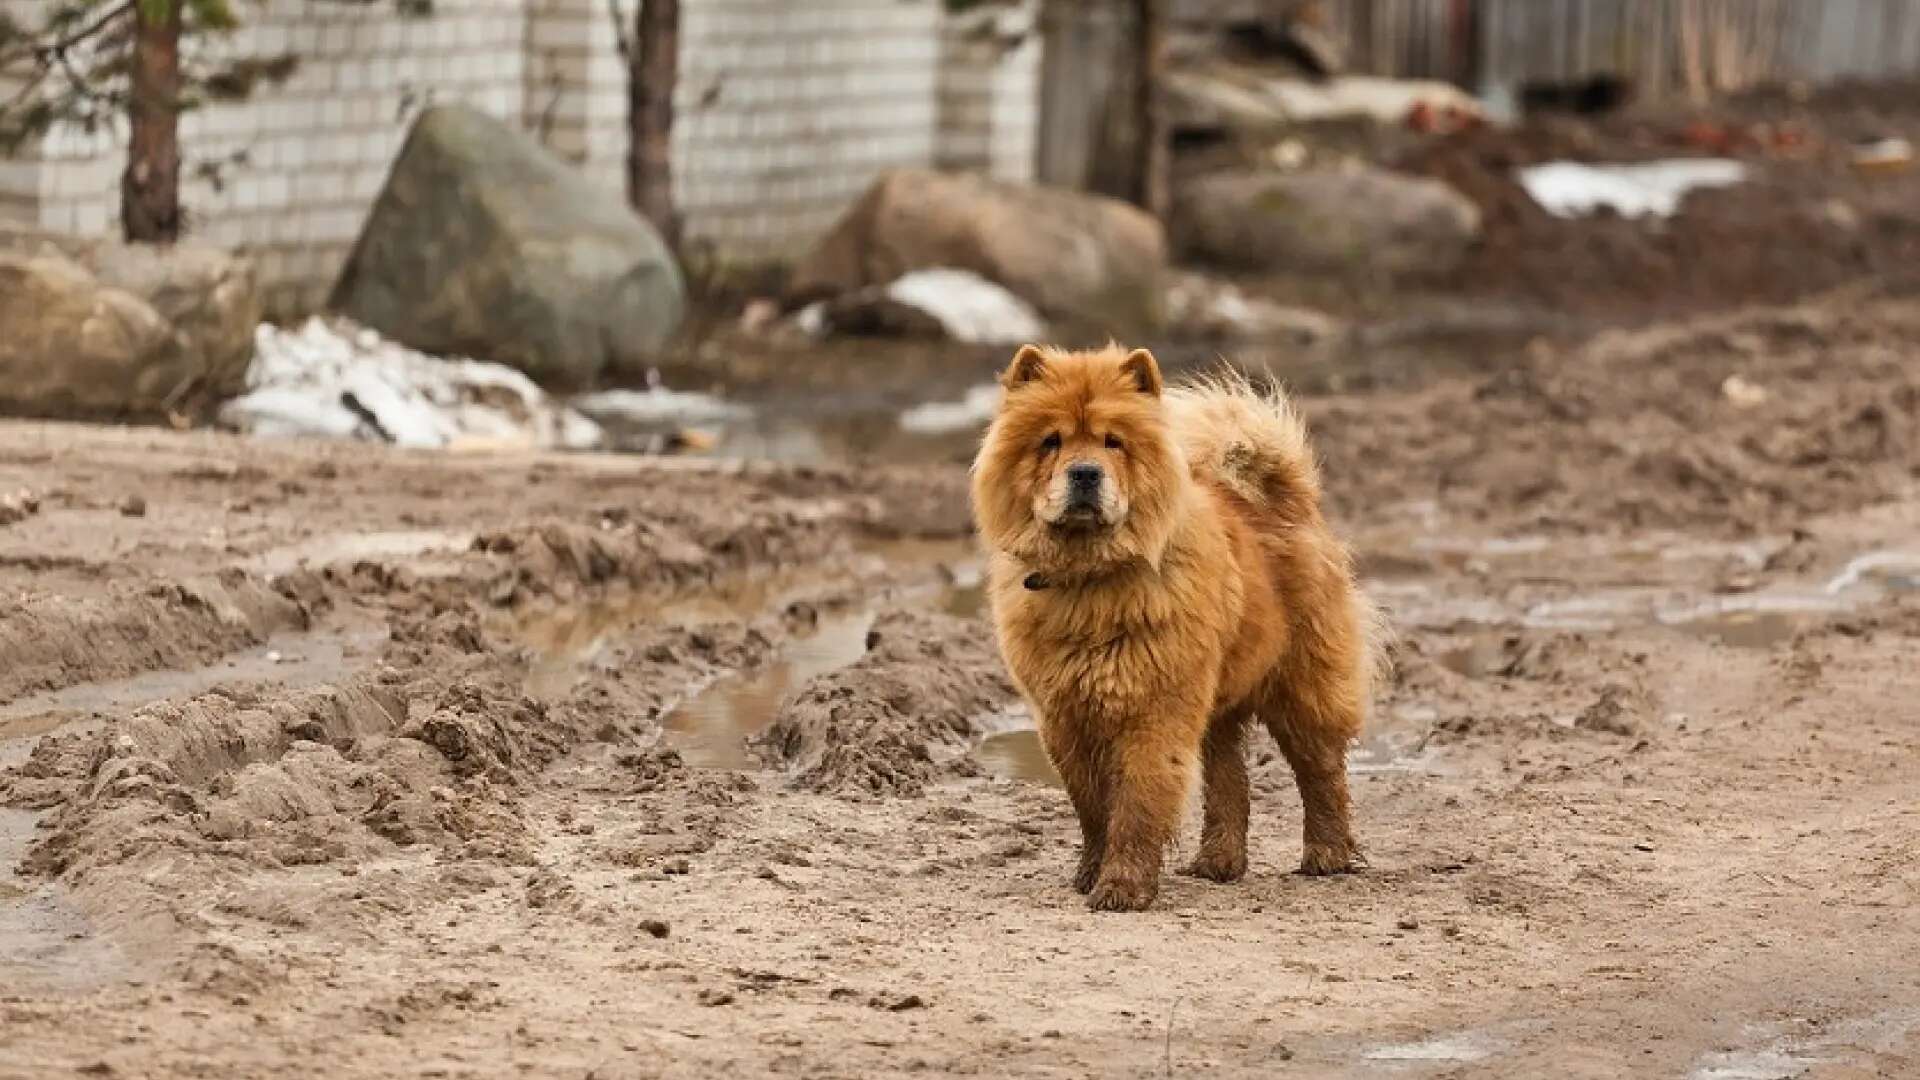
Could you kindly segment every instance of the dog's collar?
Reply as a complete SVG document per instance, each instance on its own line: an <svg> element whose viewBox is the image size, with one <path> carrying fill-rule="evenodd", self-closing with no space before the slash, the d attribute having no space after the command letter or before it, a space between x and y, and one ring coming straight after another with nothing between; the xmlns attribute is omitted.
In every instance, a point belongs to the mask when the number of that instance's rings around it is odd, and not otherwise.
<svg viewBox="0 0 1920 1080"><path fill-rule="evenodd" d="M1121 572L1124 567L1117 566L1104 568L1098 571L1058 575L1037 571L1028 572L1021 581L1027 591L1040 591L1096 584Z"/></svg>

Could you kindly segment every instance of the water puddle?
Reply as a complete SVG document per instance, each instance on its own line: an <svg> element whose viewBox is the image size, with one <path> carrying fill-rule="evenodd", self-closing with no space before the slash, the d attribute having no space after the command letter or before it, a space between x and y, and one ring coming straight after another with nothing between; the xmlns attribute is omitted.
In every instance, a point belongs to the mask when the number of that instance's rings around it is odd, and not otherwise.
<svg viewBox="0 0 1920 1080"><path fill-rule="evenodd" d="M384 636L378 628L364 626L329 634L277 634L264 645L230 655L206 667L149 672L123 679L81 684L56 691L19 698L0 707L0 769L24 762L37 738L57 730L80 730L99 714L125 712L154 701L190 697L224 683L272 681L306 684L338 678L348 670L354 657L373 653Z"/></svg>
<svg viewBox="0 0 1920 1080"><path fill-rule="evenodd" d="M581 603L515 612L500 629L504 634L529 646L534 654L526 683L527 693L544 701L563 697L578 680L584 667L592 662L610 641L639 625L753 620L786 604L820 583L817 575L788 572L730 579L699 593L618 592Z"/></svg>
<svg viewBox="0 0 1920 1080"><path fill-rule="evenodd" d="M1348 772L1358 775L1380 773L1425 771L1431 767L1431 756L1427 744L1434 724L1439 718L1438 711L1429 706L1410 704L1397 707L1389 714L1371 716L1357 744L1349 750Z"/></svg>
<svg viewBox="0 0 1920 1080"><path fill-rule="evenodd" d="M87 918L68 900L58 884L33 882L20 878L15 869L24 855L40 815L34 812L0 808L0 985L11 991L80 991L113 980L124 973L128 965L116 946L96 934Z"/></svg>
<svg viewBox="0 0 1920 1080"><path fill-rule="evenodd" d="M271 576L288 573L304 565L320 565L372 559L416 557L431 554L453 554L469 549L473 535L432 530L401 531L329 534L258 554L244 564L248 570Z"/></svg>
<svg viewBox="0 0 1920 1080"><path fill-rule="evenodd" d="M1457 1064L1483 1061L1504 1047L1499 1042L1481 1032L1464 1032L1431 1037L1420 1041L1377 1046L1362 1053L1365 1060L1386 1063Z"/></svg>
<svg viewBox="0 0 1920 1080"><path fill-rule="evenodd" d="M990 776L1060 788L1062 782L1046 753L1031 717L1024 708L1010 710L985 724L988 733L974 748L973 755Z"/></svg>
<svg viewBox="0 0 1920 1080"><path fill-rule="evenodd" d="M1804 1076L1823 1064L1889 1065L1910 1060L1905 1044L1920 1024L1920 1014L1909 1010L1886 1012L1825 1027L1807 1019L1747 1025L1744 1035L1750 1046L1704 1055L1687 1074L1687 1080L1784 1080ZM1871 1075L1890 1075L1894 1073L1873 1070Z"/></svg>
<svg viewBox="0 0 1920 1080"><path fill-rule="evenodd" d="M1920 589L1920 553L1888 550L1860 554L1823 582L1689 600L1680 588L1648 585L1619 586L1529 602L1475 597L1438 597L1423 583L1392 581L1374 583L1372 592L1389 606L1401 624L1437 629L1490 628L1437 658L1442 665L1471 678L1497 672L1504 662L1498 627L1605 632L1636 626L1661 625L1685 635L1733 648L1770 648L1823 621L1900 592ZM1733 547L1710 549L1725 558Z"/></svg>
<svg viewBox="0 0 1920 1080"><path fill-rule="evenodd" d="M705 688L668 714L663 723L668 741L688 764L701 767L742 770L761 768L763 763L747 748L747 739L770 723L782 702L812 679L856 662L864 654L875 613L863 610L854 613L824 616L814 631L791 642L774 662L750 674L724 677Z"/></svg>
<svg viewBox="0 0 1920 1080"><path fill-rule="evenodd" d="M1747 649L1768 649L1791 638L1809 625L1811 618L1809 612L1784 610L1752 610L1723 612L1683 620L1669 624L1682 633L1728 647Z"/></svg>
<svg viewBox="0 0 1920 1080"><path fill-rule="evenodd" d="M677 415L670 413L597 416L613 450L649 454L665 452L700 458L774 461L791 465L823 465L872 460L893 463L947 463L968 461L977 447L978 431L985 421L980 392L957 401L925 403L901 409L878 406L805 407L804 403L767 404Z"/></svg>

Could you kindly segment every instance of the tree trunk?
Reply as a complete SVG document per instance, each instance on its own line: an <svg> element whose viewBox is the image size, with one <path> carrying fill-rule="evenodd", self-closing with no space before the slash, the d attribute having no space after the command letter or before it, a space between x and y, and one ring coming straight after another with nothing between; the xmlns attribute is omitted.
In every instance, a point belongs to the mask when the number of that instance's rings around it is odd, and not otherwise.
<svg viewBox="0 0 1920 1080"><path fill-rule="evenodd" d="M1164 218L1170 202L1171 142L1169 121L1161 88L1165 63L1169 0L1135 0L1137 45L1134 109L1138 118L1134 201L1150 213Z"/></svg>
<svg viewBox="0 0 1920 1080"><path fill-rule="evenodd" d="M680 240L680 221L674 207L672 188L671 135L673 120L673 98L678 72L680 0L641 0L636 17L636 30L629 58L629 149L628 194L630 204L653 224L669 245L677 252Z"/></svg>
<svg viewBox="0 0 1920 1080"><path fill-rule="evenodd" d="M180 230L178 117L182 82L179 51L183 0L140 0L136 4L129 84L130 143L127 166L122 179L122 227L128 242L170 243L179 238Z"/></svg>

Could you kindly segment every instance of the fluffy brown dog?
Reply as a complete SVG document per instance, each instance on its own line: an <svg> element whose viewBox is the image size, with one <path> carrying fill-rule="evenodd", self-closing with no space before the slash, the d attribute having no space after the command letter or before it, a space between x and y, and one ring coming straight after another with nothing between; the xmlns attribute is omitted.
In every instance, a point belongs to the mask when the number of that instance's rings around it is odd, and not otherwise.
<svg viewBox="0 0 1920 1080"><path fill-rule="evenodd" d="M1245 874L1249 798L1242 739L1250 718L1264 723L1293 769L1304 806L1304 873L1323 874L1352 870L1361 858L1350 828L1345 755L1362 722L1376 663L1373 609L1354 583L1350 556L1321 518L1318 475L1303 425L1282 396L1262 396L1236 377L1167 389L1151 353L1110 348L1082 353L1022 347L1003 377L1004 397L973 469L974 516L990 553L989 594L1000 643L1011 673L1034 709L1043 743L1065 784L1082 826L1083 848L1074 884L1098 910L1144 910L1157 896L1163 852L1174 836L1197 768L1205 783L1202 839L1188 873L1226 883Z"/></svg>

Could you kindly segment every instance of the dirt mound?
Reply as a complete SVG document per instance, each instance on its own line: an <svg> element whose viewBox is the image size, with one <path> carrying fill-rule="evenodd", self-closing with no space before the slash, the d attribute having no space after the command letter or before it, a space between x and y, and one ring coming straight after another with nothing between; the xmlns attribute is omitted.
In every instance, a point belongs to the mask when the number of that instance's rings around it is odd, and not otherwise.
<svg viewBox="0 0 1920 1080"><path fill-rule="evenodd" d="M525 524L483 533L474 540L473 550L503 557L507 567L487 590L494 603L508 603L534 596L574 597L583 589L610 585L675 587L711 581L721 574L746 568L768 569L814 561L832 552L845 550L848 525L863 519L869 508L847 500L799 501L755 493L726 507L687 505L642 514L620 507L606 509L592 525L559 520Z"/></svg>
<svg viewBox="0 0 1920 1080"><path fill-rule="evenodd" d="M1591 316L1661 317L1759 303L1788 303L1871 275L1901 271L1920 254L1920 216L1912 211L1910 187L1867 183L1849 171L1844 152L1845 131L1833 131L1831 152L1822 152L1822 124L1804 113L1776 107L1753 116L1751 123L1788 123L1807 149L1794 156L1770 156L1751 147L1704 145L1700 133L1738 135L1750 125L1723 118L1703 122L1676 116L1588 124L1572 120L1466 131L1425 144L1395 163L1406 171L1445 180L1479 205L1486 225L1483 242L1460 271L1433 285ZM1692 194L1670 220L1630 220L1609 213L1568 221L1548 215L1518 185L1516 169L1556 160L1619 163L1730 152L1743 157L1752 176L1744 185Z"/></svg>
<svg viewBox="0 0 1920 1080"><path fill-rule="evenodd" d="M236 569L211 577L152 587L138 594L75 600L60 596L34 596L0 611L0 690L0 704L24 695L163 668L192 666L264 640L275 630L306 627L307 614L298 603L277 591L273 584Z"/></svg>
<svg viewBox="0 0 1920 1080"><path fill-rule="evenodd" d="M965 754L972 740L983 734L979 721L1013 702L1015 690L1005 675L989 631L982 622L942 615L895 612L882 616L870 632L868 653L851 666L812 681L784 707L755 742L764 755L790 770L790 785L799 790L845 794L921 794L929 782L943 775L976 775L979 767Z"/></svg>
<svg viewBox="0 0 1920 1080"><path fill-rule="evenodd" d="M1569 352L1538 348L1520 366L1476 382L1447 381L1429 392L1392 402L1333 399L1309 403L1335 501L1350 510L1383 502L1433 499L1450 508L1542 529L1685 527L1732 532L1785 526L1800 517L1861 506L1896 494L1911 484L1920 466L1920 376L1904 358L1920 340L1920 302L1884 298L1838 300L1822 306L1748 312L1648 330L1610 333Z"/></svg>
<svg viewBox="0 0 1920 1080"><path fill-rule="evenodd" d="M751 669L774 655L777 643L806 622L806 612L775 615L755 622L647 627L599 652L575 683L546 698L528 694L531 652L488 633L472 611L397 620L378 667L364 676L291 692L270 686L237 686L152 705L84 732L44 737L26 762L0 780L0 805L54 807L49 830L25 861L28 871L84 879L103 872L117 880L155 859L219 866L276 867L363 859L418 844L433 844L457 855L524 863L531 857L521 804L547 765L594 741L624 748L653 788L680 778L676 762L646 750L659 738L658 716L717 674Z"/></svg>

